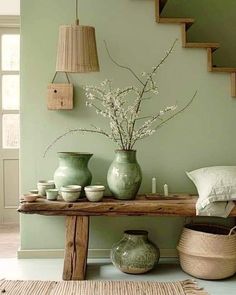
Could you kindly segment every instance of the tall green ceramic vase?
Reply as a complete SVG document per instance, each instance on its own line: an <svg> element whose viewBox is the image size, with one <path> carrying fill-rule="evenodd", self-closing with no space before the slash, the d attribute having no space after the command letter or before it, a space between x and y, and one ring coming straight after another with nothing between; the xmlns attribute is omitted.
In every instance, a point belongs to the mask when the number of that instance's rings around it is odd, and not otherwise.
<svg viewBox="0 0 236 295"><path fill-rule="evenodd" d="M59 166L55 172L54 175L54 179L56 187L59 189L63 186L72 185L79 185L83 188L86 186L91 184L92 179L92 175L88 168L88 163L93 154L86 153L64 152L60 152L58 153L59 161Z"/></svg>
<svg viewBox="0 0 236 295"><path fill-rule="evenodd" d="M107 180L108 186L113 195L118 199L126 200L130 200L135 198L141 185L142 177L141 169L137 161L136 156L136 150L116 150L115 154L115 158L112 163L108 171Z"/></svg>

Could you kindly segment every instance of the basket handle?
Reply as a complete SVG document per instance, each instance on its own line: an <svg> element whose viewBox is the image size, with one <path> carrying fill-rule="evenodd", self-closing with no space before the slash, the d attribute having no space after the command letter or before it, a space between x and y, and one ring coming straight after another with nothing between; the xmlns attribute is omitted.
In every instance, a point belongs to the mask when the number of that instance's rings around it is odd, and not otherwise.
<svg viewBox="0 0 236 295"><path fill-rule="evenodd" d="M236 226L235 226L230 230L229 235L230 236L231 236L234 230L235 231L236 230Z"/></svg>

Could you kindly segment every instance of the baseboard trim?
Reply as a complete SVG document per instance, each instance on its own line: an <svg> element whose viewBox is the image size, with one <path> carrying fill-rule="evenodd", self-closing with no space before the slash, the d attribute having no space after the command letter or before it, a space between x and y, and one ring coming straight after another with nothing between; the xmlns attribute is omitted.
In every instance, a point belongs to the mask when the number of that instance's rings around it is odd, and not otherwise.
<svg viewBox="0 0 236 295"><path fill-rule="evenodd" d="M62 249L33 249L25 250L19 249L17 252L17 257L20 259L47 259L64 258L64 250ZM89 249L88 252L88 258L91 259L109 259L110 255L110 249ZM161 258L172 258L174 259L178 257L177 252L177 250L173 249L161 249L160 252L161 254Z"/></svg>
<svg viewBox="0 0 236 295"><path fill-rule="evenodd" d="M64 250L62 249L37 249L23 250L19 249L17 252L17 258L20 259L46 259L63 258L64 256Z"/></svg>

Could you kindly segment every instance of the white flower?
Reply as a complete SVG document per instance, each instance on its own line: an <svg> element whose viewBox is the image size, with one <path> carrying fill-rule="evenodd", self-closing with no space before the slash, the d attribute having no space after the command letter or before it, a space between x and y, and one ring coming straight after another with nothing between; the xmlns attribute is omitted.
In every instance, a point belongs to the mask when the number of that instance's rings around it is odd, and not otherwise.
<svg viewBox="0 0 236 295"><path fill-rule="evenodd" d="M165 108L165 112L172 111L176 110L177 109L177 105L172 105L174 106L169 106Z"/></svg>
<svg viewBox="0 0 236 295"><path fill-rule="evenodd" d="M152 93L156 95L160 93L159 92L157 88L153 88L155 89L152 89Z"/></svg>
<svg viewBox="0 0 236 295"><path fill-rule="evenodd" d="M94 95L91 93L88 94L88 99L93 100L94 100L95 96L94 98Z"/></svg>
<svg viewBox="0 0 236 295"><path fill-rule="evenodd" d="M111 82L110 80L106 79L102 82L101 83L100 85L104 87L105 86Z"/></svg>

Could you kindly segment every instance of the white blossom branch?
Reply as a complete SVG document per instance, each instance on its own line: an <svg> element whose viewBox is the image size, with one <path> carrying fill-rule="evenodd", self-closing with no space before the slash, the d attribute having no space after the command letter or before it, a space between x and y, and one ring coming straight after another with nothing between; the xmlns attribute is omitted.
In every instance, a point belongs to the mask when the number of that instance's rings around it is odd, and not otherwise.
<svg viewBox="0 0 236 295"><path fill-rule="evenodd" d="M164 120L158 125L153 129L157 130L158 129L167 122L172 119L178 115L183 112L190 106L197 95L198 90L197 92L196 90L190 101L180 110L168 118L169 119Z"/></svg>
<svg viewBox="0 0 236 295"><path fill-rule="evenodd" d="M143 137L147 137L151 135L155 132L162 126L170 120L172 119L178 115L183 112L191 105L195 98L197 94L197 92L196 90L190 101L180 110L171 116L167 119L162 121L162 122L152 129L153 133L152 134L148 134L135 139L132 144L131 149L132 149L135 143L139 140L145 138Z"/></svg>
<svg viewBox="0 0 236 295"><path fill-rule="evenodd" d="M143 88L140 94L139 101L137 105L136 111L136 115L139 111L141 106L143 96L146 92L146 87L147 87L150 80L151 79L152 81L152 77L156 72L169 56L172 52L178 39L176 39L169 50L167 51L165 56L162 59L158 65L154 67L152 72L149 75L145 83L144 84ZM132 125L130 133L130 141L128 149L131 149L133 134L135 127L135 123L137 122L134 120L132 124Z"/></svg>

